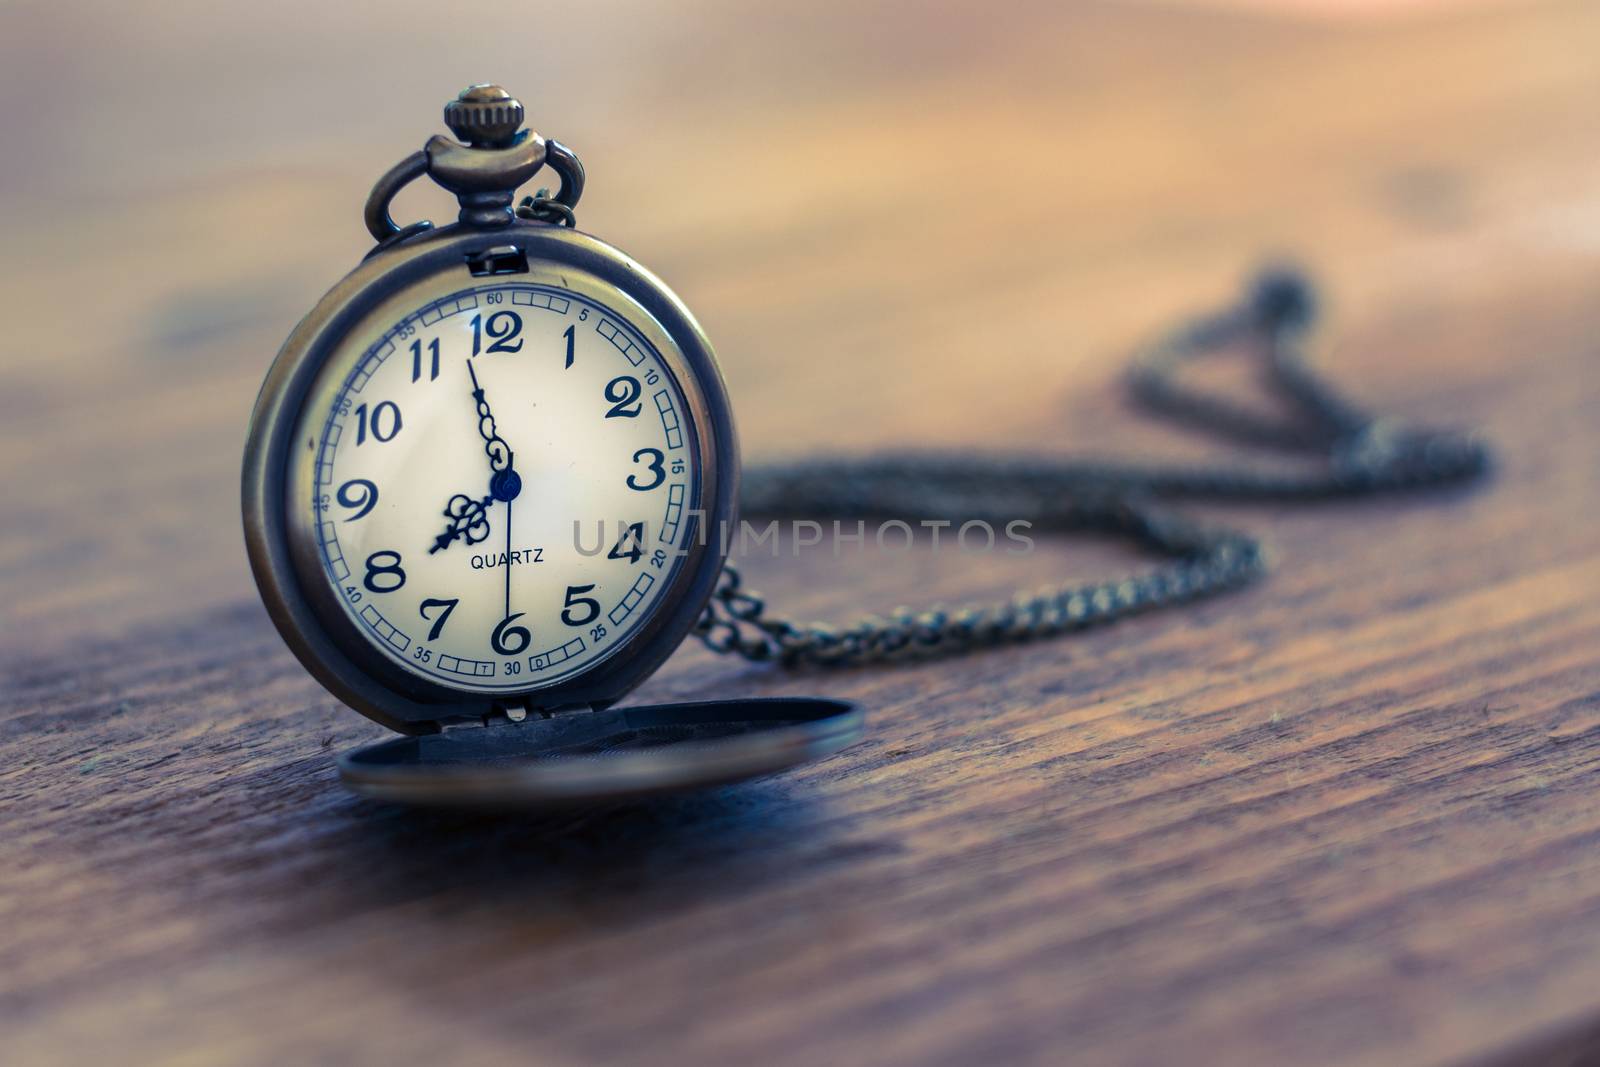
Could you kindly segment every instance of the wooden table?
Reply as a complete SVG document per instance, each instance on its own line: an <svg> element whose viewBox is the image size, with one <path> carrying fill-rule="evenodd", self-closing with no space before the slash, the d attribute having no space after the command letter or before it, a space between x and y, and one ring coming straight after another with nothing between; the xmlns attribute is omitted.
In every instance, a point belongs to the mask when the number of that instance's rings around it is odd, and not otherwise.
<svg viewBox="0 0 1600 1067"><path fill-rule="evenodd" d="M1600 9L1589 0L1335 16L1316 3L1282 13L1191 5L894 5L528 6L518 18L418 2L380 17L345 6L283 0L249 7L22 4L0 16L7 150L0 171L4 536L0 719L0 1058L9 1064L107 1062L1258 1063L1503 1063L1582 1050L1600 1025L1600 66ZM543 820L421 816L352 799L335 781L333 753L383 733L327 696L285 651L256 598L241 549L235 484L246 416L270 357L299 314L366 250L358 209L372 178L437 128L437 106L462 83L487 77L525 95L536 128L576 146L592 173L581 222L659 270L698 312L720 348L751 458L913 446L1199 456L1216 447L1129 415L1116 383L1127 349L1182 314L1226 299L1260 252L1298 253L1330 285L1326 362L1358 397L1396 415L1485 429L1500 449L1498 477L1481 491L1401 501L1209 510L1268 539L1276 573L1251 591L1080 636L926 666L796 676L683 649L637 699L801 692L851 696L872 709L869 740L801 773L676 801ZM845 620L864 609L969 599L1130 563L1115 547L1048 542L1030 557L851 553L750 561L749 576L784 612ZM407 193L402 214L446 213L443 197Z"/></svg>

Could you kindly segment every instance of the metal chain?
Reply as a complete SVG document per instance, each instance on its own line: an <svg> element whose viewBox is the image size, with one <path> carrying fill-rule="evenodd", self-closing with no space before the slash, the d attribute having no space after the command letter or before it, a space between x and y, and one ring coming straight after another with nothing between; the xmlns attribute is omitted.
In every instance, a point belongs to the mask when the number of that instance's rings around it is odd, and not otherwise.
<svg viewBox="0 0 1600 1067"><path fill-rule="evenodd" d="M570 229L575 227L575 212L571 207L555 199L548 188L541 188L534 196L524 196L517 206L514 213L519 218L556 224Z"/></svg>
<svg viewBox="0 0 1600 1067"><path fill-rule="evenodd" d="M1038 530L1096 530L1126 537L1172 560L1140 574L1019 593L1005 600L956 608L900 609L843 626L797 622L768 615L763 597L744 587L737 567L728 563L695 632L713 651L790 665L841 666L946 655L1080 629L1244 586L1266 572L1262 546L1246 533L1201 526L1151 502L1174 497L1254 500L1331 498L1436 487L1475 480L1490 468L1490 450L1470 435L1399 424L1364 412L1319 378L1305 361L1302 343L1314 317L1313 288L1299 273L1279 268L1263 272L1239 306L1200 318L1166 336L1136 358L1128 380L1135 399L1152 410L1246 445L1307 454L1317 461L1299 470L1265 466L1153 465L1040 458L903 455L747 467L740 501L745 515L771 518L934 519L952 523L1029 521ZM1175 376L1184 362L1241 344L1253 346L1264 359L1268 383L1297 417L1278 420L1179 384Z"/></svg>

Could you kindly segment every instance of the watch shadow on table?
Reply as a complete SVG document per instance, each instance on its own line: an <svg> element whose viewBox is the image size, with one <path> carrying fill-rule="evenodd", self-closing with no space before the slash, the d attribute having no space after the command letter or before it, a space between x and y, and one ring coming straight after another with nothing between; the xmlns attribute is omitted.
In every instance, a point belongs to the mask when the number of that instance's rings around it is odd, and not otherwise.
<svg viewBox="0 0 1600 1067"><path fill-rule="evenodd" d="M349 839L331 862L345 870L328 882L359 894L363 906L464 892L497 894L520 909L543 902L556 906L571 895L586 902L637 906L689 895L701 903L859 857L881 845L840 840L842 821L831 817L821 787L812 782L776 777L730 786L588 808L514 813L426 811L353 798L329 813Z"/></svg>

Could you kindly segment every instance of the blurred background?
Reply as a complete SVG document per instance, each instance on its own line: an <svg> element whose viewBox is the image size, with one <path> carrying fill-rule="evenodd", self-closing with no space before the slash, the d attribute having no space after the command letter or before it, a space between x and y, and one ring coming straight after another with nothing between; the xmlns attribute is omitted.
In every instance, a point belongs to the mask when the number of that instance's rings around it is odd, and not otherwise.
<svg viewBox="0 0 1600 1067"><path fill-rule="evenodd" d="M1600 10L1583 0L1507 3L1306 0L1156 3L590 3L570 5L73 3L9 0L0 11L5 150L0 156L0 311L6 320L0 388L7 527L0 551L12 638L113 629L252 596L236 535L235 466L254 393L283 336L369 245L359 212L373 179L441 127L441 103L470 81L501 81L527 102L531 127L576 147L591 175L580 222L666 277L701 318L723 357L748 456L930 444L1127 452L1146 445L1116 399L1115 378L1127 349L1184 312L1220 301L1263 253L1300 255L1328 285L1351 338L1365 314L1450 317L1450 309L1547 275L1571 279L1600 247L1600 109L1596 103ZM1462 364L1420 386L1401 361L1354 356L1339 363L1375 399L1391 388L1424 392L1448 416L1451 392L1496 367ZM413 186L396 216L450 217L448 196ZM1430 343L1448 367L1449 331L1432 330ZM150 587L176 552L186 572Z"/></svg>
<svg viewBox="0 0 1600 1067"><path fill-rule="evenodd" d="M1230 1062L1444 1063L1595 1009L1593 750L1576 726L1552 743L1489 675L1543 671L1527 707L1593 718L1600 458L1600 4L1592 0L1128 0L964 3L536 2L0 2L0 838L0 1061L68 1063L92 1050L154 1062L315 1062L325 1057L588 1058L607 1052L705 1062L901 1059L998 1062L1084 1048L1084 1062L1181 1062L1203 1048ZM255 391L288 331L371 246L360 213L374 179L438 131L443 102L477 81L500 82L526 102L530 126L575 148L590 176L577 221L655 270L693 307L720 352L748 459L897 447L1197 458L1221 446L1129 414L1119 383L1129 350L1188 313L1225 303L1264 255L1298 258L1327 288L1322 362L1360 401L1385 413L1487 431L1502 462L1492 488L1450 499L1227 511L1272 546L1278 570L1254 591L1105 631L928 668L798 678L683 650L640 697L819 691L868 702L874 739L831 763L693 807L645 811L570 833L410 819L355 804L333 782L332 753L381 733L314 685L271 632L250 579L238 524L238 464ZM862 610L988 595L1126 561L1120 550L1045 544L1033 558L753 561L748 575L784 613L846 621ZM396 218L450 218L454 203L419 182L396 203ZM1251 823L1235 809L1281 785L1291 799ZM1513 863L1536 826L1556 843Z"/></svg>

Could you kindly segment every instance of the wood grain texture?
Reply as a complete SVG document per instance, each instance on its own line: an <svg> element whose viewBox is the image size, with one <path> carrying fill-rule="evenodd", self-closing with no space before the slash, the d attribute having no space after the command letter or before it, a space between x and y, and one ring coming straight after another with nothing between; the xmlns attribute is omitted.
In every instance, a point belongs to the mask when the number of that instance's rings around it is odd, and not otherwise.
<svg viewBox="0 0 1600 1067"><path fill-rule="evenodd" d="M527 9L515 30L486 35L431 3L385 12L290 1L246 7L10 4L0 16L1 125L17 150L0 159L1 372L0 1059L9 1064L365 1062L1442 1064L1582 1056L1600 1025L1600 274L1600 10L1584 0L1442 10L1370 21L1142 5L870 6L823 2L788 11L725 3ZM1331 287L1326 362L1359 398L1397 415L1484 428L1501 449L1498 477L1484 491L1404 501L1209 510L1269 539L1276 573L1249 592L1076 637L927 666L794 676L683 649L637 699L812 692L853 697L872 709L868 741L801 773L675 801L538 820L421 816L351 799L334 780L333 753L382 733L323 694L283 648L253 593L237 531L237 461L253 391L294 319L365 250L358 209L371 179L430 132L443 97L486 77L522 93L538 129L577 147L592 173L581 221L666 276L717 340L752 457L913 445L1198 457L1216 447L1130 416L1115 387L1127 348L1187 310L1221 301L1260 252L1300 251ZM786 613L847 619L861 608L960 600L1127 563L1114 546L1049 543L1029 558L930 552L750 561L748 576ZM407 194L399 213L445 212L442 199Z"/></svg>

